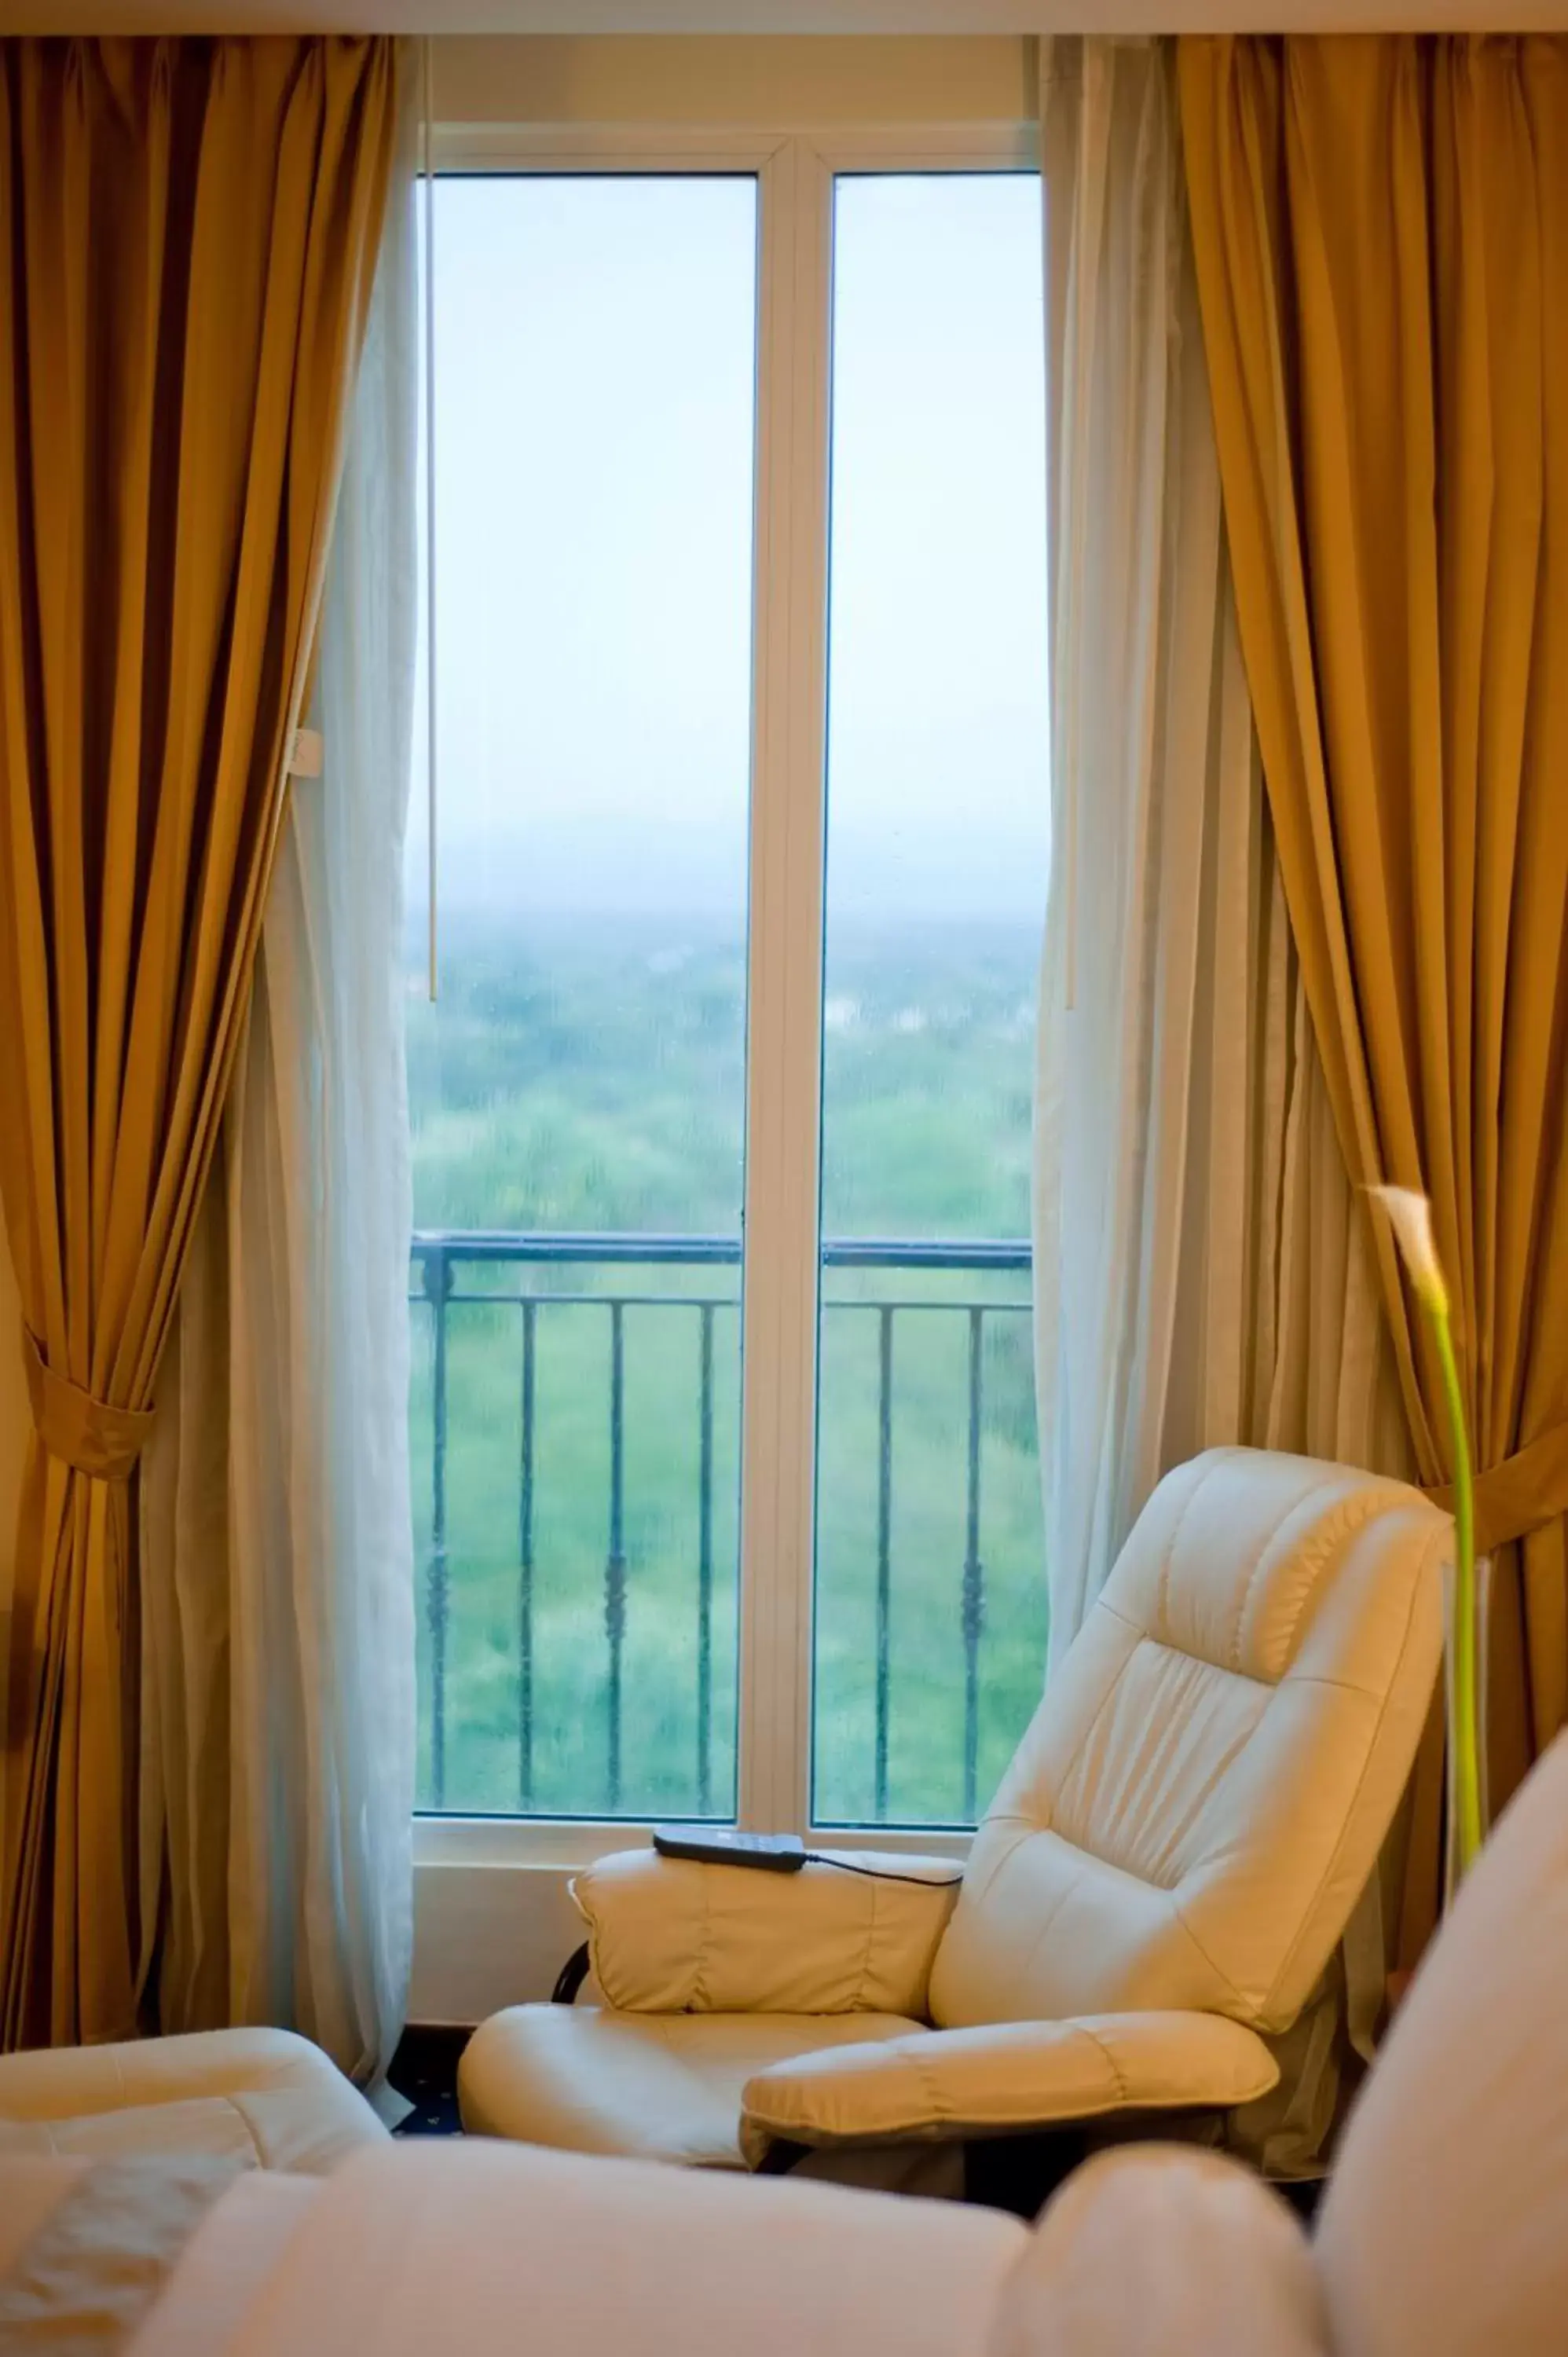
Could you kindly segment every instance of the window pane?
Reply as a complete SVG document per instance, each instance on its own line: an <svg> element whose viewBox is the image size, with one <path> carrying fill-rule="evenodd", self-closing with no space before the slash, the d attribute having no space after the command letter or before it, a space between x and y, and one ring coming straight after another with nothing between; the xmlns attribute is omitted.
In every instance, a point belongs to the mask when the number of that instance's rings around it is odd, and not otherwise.
<svg viewBox="0 0 1568 2357"><path fill-rule="evenodd" d="M745 178L490 177L443 178L435 188L435 441L440 994L425 1000L425 838L417 823L409 845L409 1072L415 1184L413 1469L422 1575L420 1803L428 1808L577 1814L730 1814L734 1804L742 1159L750 677L756 188Z"/></svg>
<svg viewBox="0 0 1568 2357"><path fill-rule="evenodd" d="M835 196L821 1377L815 1635L814 1813L819 1822L963 1823L984 1803L1040 1691L1046 1614L1033 1404L1027 1236L1036 978L1048 866L1041 191L1033 175L841 178Z"/></svg>

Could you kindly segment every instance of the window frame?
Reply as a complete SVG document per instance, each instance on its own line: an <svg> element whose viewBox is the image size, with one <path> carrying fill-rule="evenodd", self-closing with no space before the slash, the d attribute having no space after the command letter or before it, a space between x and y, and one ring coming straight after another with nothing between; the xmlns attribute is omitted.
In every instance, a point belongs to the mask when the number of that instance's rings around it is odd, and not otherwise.
<svg viewBox="0 0 1568 2357"><path fill-rule="evenodd" d="M1038 172L1038 128L1032 122L898 123L823 129L598 124L435 124L431 141L437 173L662 175L709 173L755 177L758 217L736 1822L741 1829L803 1829L838 1846L964 1857L968 1832L810 1824L822 1039L823 840L826 811L828 554L833 181L839 175L876 172ZM416 1999L462 1944L468 1974L542 1972L565 1921L564 1877L612 1846L636 1846L650 1828L627 1820L414 1814ZM528 1869L539 1958L519 1959L521 1889L502 1897L494 1868ZM466 2018L465 2007L439 2003L416 2017ZM541 1871L561 1886L541 1911Z"/></svg>

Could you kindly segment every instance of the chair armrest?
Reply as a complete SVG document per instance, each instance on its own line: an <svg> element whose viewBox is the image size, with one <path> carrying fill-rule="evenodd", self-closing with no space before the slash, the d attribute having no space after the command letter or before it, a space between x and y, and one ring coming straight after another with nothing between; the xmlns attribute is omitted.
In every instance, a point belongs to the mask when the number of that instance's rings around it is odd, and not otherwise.
<svg viewBox="0 0 1568 2357"><path fill-rule="evenodd" d="M957 1897L960 1870L952 1859L854 1854L852 1870L813 1862L791 1876L665 1857L650 1849L612 1854L573 1880L572 1894L588 1926L592 1972L610 2006L629 2012L886 2013L924 2018L931 1964Z"/></svg>
<svg viewBox="0 0 1568 2357"><path fill-rule="evenodd" d="M1251 2170L1232 2160L1188 2147L1135 2144L1100 2153L1076 2170L1051 2201L1004 2285L987 2349L993 2357L1219 2357L1219 2352L1268 2352L1270 2357L1328 2357L1331 2346L1322 2292L1308 2241L1286 2204Z"/></svg>
<svg viewBox="0 0 1568 2357"><path fill-rule="evenodd" d="M775 2139L810 2146L949 2139L1007 2134L1119 2112L1230 2108L1265 2093L1278 2081L1278 2066L1267 2045L1251 2029L1221 2017L1189 2010L1102 2015L928 2032L800 2056L757 2074L744 2088L740 2148L754 2168Z"/></svg>

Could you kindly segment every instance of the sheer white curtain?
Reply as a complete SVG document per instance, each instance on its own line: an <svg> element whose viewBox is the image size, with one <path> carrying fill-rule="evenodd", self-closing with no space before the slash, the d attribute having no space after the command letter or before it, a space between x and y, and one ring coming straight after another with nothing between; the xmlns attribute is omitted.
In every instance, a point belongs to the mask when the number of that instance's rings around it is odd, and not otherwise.
<svg viewBox="0 0 1568 2357"><path fill-rule="evenodd" d="M415 651L415 448L418 355L412 117L407 117L351 423L322 621L314 720L325 741L324 774L294 785L220 1159L186 1281L142 1478L144 1944L164 2029L269 2021L302 2029L367 2085L382 2075L402 2025L410 1959L414 1754L413 1620L407 1434L409 1171L399 946Z"/></svg>
<svg viewBox="0 0 1568 2357"><path fill-rule="evenodd" d="M1142 1504L1164 1471L1209 1444L1244 1441L1410 1474L1409 1438L1367 1238L1336 1137L1284 909L1237 632L1180 164L1172 54L1161 42L1067 38L1042 43L1041 114L1051 352L1053 870L1039 1026L1035 1223L1036 1368L1053 1665L1069 1643ZM1318 1995L1291 2035L1290 2107L1260 2106L1249 2138L1283 2174L1315 2169L1382 2007L1384 1933L1375 1880Z"/></svg>
<svg viewBox="0 0 1568 2357"><path fill-rule="evenodd" d="M1036 1207L1036 1353L1053 1663L1069 1641L1145 1497L1166 1467L1215 1442L1241 1440L1407 1471L1407 1439L1368 1248L1328 1113L1279 887L1233 611L1215 445L1186 218L1171 58L1162 43L1073 38L1042 42L1041 108L1050 324L1054 864L1039 1029Z"/></svg>

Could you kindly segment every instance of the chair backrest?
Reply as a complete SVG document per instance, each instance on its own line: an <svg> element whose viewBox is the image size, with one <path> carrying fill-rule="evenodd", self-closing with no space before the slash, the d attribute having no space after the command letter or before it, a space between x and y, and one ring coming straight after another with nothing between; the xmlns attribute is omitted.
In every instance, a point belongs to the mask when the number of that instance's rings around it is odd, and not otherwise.
<svg viewBox="0 0 1568 2357"><path fill-rule="evenodd" d="M1452 1549L1452 1522L1409 1487L1337 1465L1233 1448L1210 1451L1168 1475L1147 1502L1104 1588L1059 1666L976 1837L959 1903L934 1963L931 2015L940 2026L1176 2007L1221 2013L1269 2034L1288 2029L1312 1992L1369 1878L1411 1769L1440 1663L1444 1567Z"/></svg>

